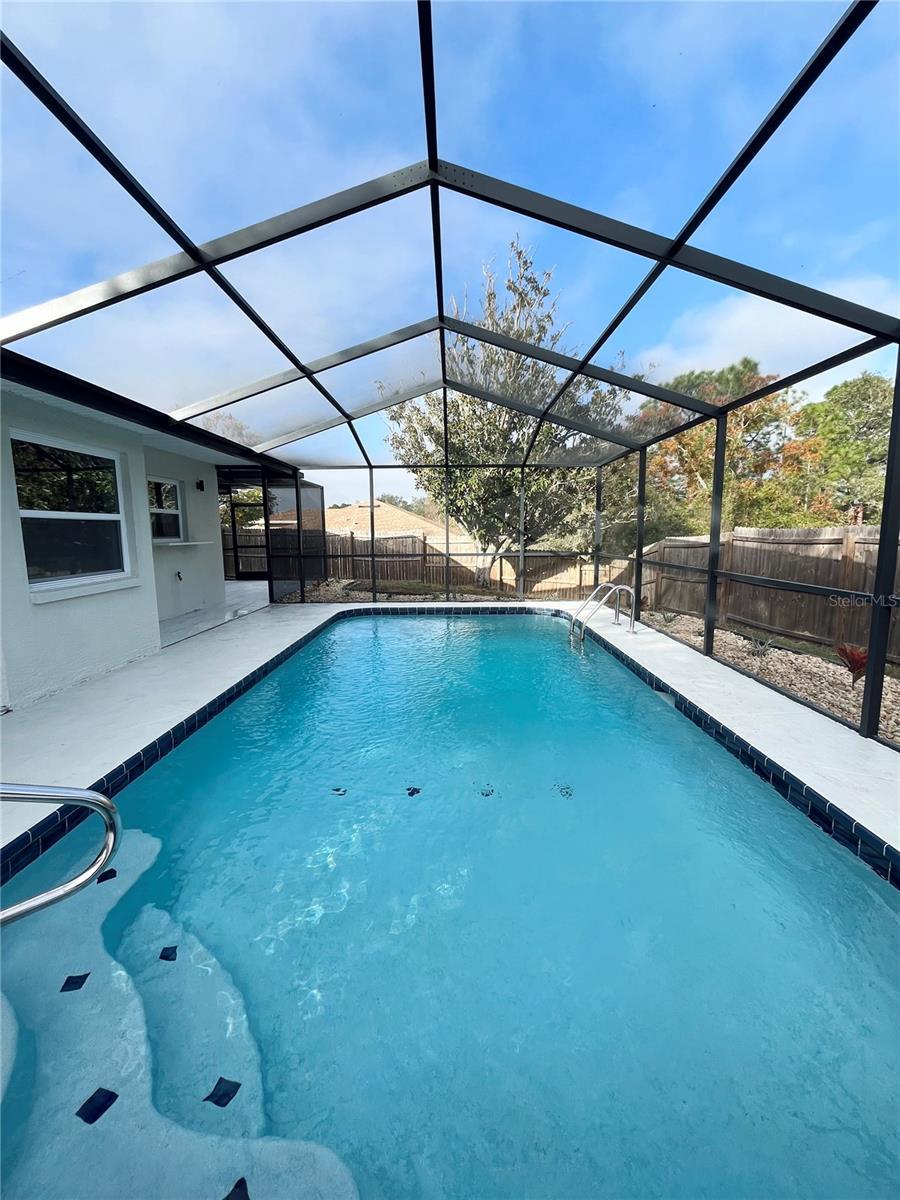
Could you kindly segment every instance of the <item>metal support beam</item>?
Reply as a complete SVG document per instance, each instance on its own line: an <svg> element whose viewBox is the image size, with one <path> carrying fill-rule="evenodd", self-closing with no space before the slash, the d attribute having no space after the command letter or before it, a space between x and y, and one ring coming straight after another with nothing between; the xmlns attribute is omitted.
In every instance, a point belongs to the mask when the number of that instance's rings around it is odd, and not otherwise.
<svg viewBox="0 0 900 1200"><path fill-rule="evenodd" d="M479 341L568 370L578 368L577 360L552 350L535 346L457 319L436 315L308 362L306 366L310 375L318 374L427 334L446 330L456 335ZM305 376L294 367L257 380L216 396L177 409L170 415L177 420L189 420L301 380ZM676 407L711 416L719 410L715 406L652 383L588 364L582 373L589 378L652 398ZM446 346L441 336L442 379L446 378ZM888 343L877 340L875 348ZM595 436L607 436L593 429Z"/></svg>
<svg viewBox="0 0 900 1200"><path fill-rule="evenodd" d="M380 397L379 400L353 414L353 420L359 419L385 409L440 389L442 385L440 380L432 380L416 384L403 391ZM280 435L256 447L259 452L269 451L301 439L348 422L348 417L337 416L333 419L323 420Z"/></svg>
<svg viewBox="0 0 900 1200"><path fill-rule="evenodd" d="M890 344L887 339L873 338L865 341L808 367L777 380L723 405L719 411L726 413L767 396L775 394L807 381L817 375L841 366L878 350Z"/></svg>
<svg viewBox="0 0 900 1200"><path fill-rule="evenodd" d="M314 375L362 358L440 329L440 320L435 316L365 341L312 361L306 364L308 374ZM177 420L188 420L298 381L306 377L300 371L292 368L243 385L217 396L202 400L175 410L171 415Z"/></svg>
<svg viewBox="0 0 900 1200"><path fill-rule="evenodd" d="M850 349L828 358L727 403L718 408L711 406L713 416L725 414L764 397L790 388L828 371L871 353L890 344L887 339L868 339ZM648 449L666 440L684 433L705 421L706 417L699 417L682 425L657 435L643 443L643 448ZM607 466L633 452L625 450L611 455L602 461L601 466Z"/></svg>
<svg viewBox="0 0 900 1200"><path fill-rule="evenodd" d="M300 602L305 604L305 572L303 530L303 519L301 489L301 472L295 467L293 471L297 520L298 565L300 588Z"/></svg>
<svg viewBox="0 0 900 1200"><path fill-rule="evenodd" d="M445 598L449 602L451 591L451 574L450 543L449 508L450 474L449 468L445 464L444 471L444 524L445 558L444 584Z"/></svg>
<svg viewBox="0 0 900 1200"><path fill-rule="evenodd" d="M596 588L599 584L599 575L602 541L602 467L597 467L595 474L594 509L593 554L593 587Z"/></svg>
<svg viewBox="0 0 900 1200"><path fill-rule="evenodd" d="M727 416L723 414L716 418L716 431L713 472L709 546L704 617L704 642L703 653L708 656L713 654L715 629L717 614L717 591L720 547L722 506L724 487L725 459L727 440Z"/></svg>
<svg viewBox="0 0 900 1200"><path fill-rule="evenodd" d="M571 372L580 370L579 360L554 350L524 342L504 334L444 315L443 323L446 330L460 336L486 343L508 351L539 360ZM587 363L579 372L588 378L655 399L670 405L711 416L719 410L715 406L660 385Z"/></svg>
<svg viewBox="0 0 900 1200"><path fill-rule="evenodd" d="M377 573L375 549L374 481L374 472L370 464L368 469L369 485L370 529L370 561L372 596L373 603L377 603Z"/></svg>
<svg viewBox="0 0 900 1200"><path fill-rule="evenodd" d="M63 125L188 256L245 316L302 375L309 377L312 384L331 405L347 419L347 414L334 398L236 288L215 266L205 259L201 250L51 86L22 53L7 37L0 32L0 58L32 93ZM366 463L371 463L351 421L350 430Z"/></svg>
<svg viewBox="0 0 900 1200"><path fill-rule="evenodd" d="M223 265L235 259L405 195L429 185L431 178L427 163L420 162L329 196L199 245L196 255L186 250L43 303L13 313L0 320L0 346L6 344L193 275L207 267Z"/></svg>
<svg viewBox="0 0 900 1200"><path fill-rule="evenodd" d="M900 319L753 267L647 231L483 174L441 160L439 164L439 182L449 189L657 261L654 270L670 265L714 281L858 330L866 334L900 341ZM583 360L588 361L597 353L596 349Z"/></svg>
<svg viewBox="0 0 900 1200"><path fill-rule="evenodd" d="M520 599L524 597L525 577L525 555L526 521L525 470L523 466L520 470L519 500L518 555L517 588L517 595Z"/></svg>
<svg viewBox="0 0 900 1200"><path fill-rule="evenodd" d="M544 414L542 409L497 394L473 384L464 383L451 378L446 381L450 389L472 397L502 406L524 415L539 419ZM546 419L551 423L572 433L579 433L597 438L633 450L640 448L640 443L620 433L599 429L585 421L551 414Z"/></svg>
<svg viewBox="0 0 900 1200"><path fill-rule="evenodd" d="M872 335L900 340L900 321L895 317L875 312L795 283L689 247L687 242L756 157L873 9L878 0L852 0L851 4L733 161L691 215L652 268L586 353L583 362L591 361L602 347L670 264L833 321L849 325ZM552 407L574 380L572 376L564 382L548 407ZM536 431L526 455L526 463L537 435Z"/></svg>
<svg viewBox="0 0 900 1200"><path fill-rule="evenodd" d="M264 535L268 599L270 604L275 603L273 567L271 549L270 508L269 485L270 475L268 469L262 468L262 487Z"/></svg>
<svg viewBox="0 0 900 1200"><path fill-rule="evenodd" d="M198 427L173 420L171 416L11 350L6 350L0 357L0 375L4 381L74 403L91 410L107 414L150 430L169 435L187 443L202 446L222 456L223 462L233 458L246 460L248 464L259 466L268 465L283 471L286 464L259 451Z"/></svg>
<svg viewBox="0 0 900 1200"><path fill-rule="evenodd" d="M444 516L446 565L445 578L445 599L450 599L452 569L450 559L449 547L450 541L450 519L449 508L450 486L451 480L449 454L448 403L447 389L445 385L442 391L443 441L444 474L445 494L445 512Z"/></svg>
<svg viewBox="0 0 900 1200"><path fill-rule="evenodd" d="M639 452L638 461L638 478L637 487L635 564L633 580L635 619L639 619L641 614L641 599L646 492L646 449L642 448Z"/></svg>
<svg viewBox="0 0 900 1200"><path fill-rule="evenodd" d="M874 595L870 624L867 667L861 715L860 731L865 738L878 736L892 610L887 601L894 592L898 561L898 540L900 536L900 355L898 355L895 382L892 416L888 447L879 546L873 587Z"/></svg>

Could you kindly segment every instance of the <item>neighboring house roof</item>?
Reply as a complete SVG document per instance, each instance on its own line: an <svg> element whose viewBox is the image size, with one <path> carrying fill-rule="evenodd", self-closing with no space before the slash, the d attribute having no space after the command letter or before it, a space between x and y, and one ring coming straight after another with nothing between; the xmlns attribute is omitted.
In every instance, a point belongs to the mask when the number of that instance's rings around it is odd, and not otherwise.
<svg viewBox="0 0 900 1200"><path fill-rule="evenodd" d="M376 535L392 535L426 536L429 541L441 541L445 534L444 525L384 501L376 500L374 507ZM345 507L325 509L326 531L333 533L352 533L368 537L370 532L368 500ZM468 536L459 525L451 520L450 527L451 537Z"/></svg>

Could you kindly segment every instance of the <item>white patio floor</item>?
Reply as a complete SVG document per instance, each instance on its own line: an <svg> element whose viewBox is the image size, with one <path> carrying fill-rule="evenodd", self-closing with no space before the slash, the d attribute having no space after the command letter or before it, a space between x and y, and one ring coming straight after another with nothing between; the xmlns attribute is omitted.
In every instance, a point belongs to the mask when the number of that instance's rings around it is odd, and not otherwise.
<svg viewBox="0 0 900 1200"><path fill-rule="evenodd" d="M253 580L225 581L225 598L223 603L194 611L180 616L160 621L160 634L161 644L164 648L265 607L269 604L267 581Z"/></svg>

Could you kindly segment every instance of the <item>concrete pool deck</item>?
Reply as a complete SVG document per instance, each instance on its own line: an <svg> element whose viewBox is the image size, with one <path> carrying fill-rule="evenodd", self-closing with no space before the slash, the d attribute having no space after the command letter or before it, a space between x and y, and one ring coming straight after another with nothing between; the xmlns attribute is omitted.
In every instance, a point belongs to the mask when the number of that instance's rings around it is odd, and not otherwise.
<svg viewBox="0 0 900 1200"><path fill-rule="evenodd" d="M87 787L337 613L370 612L407 605L331 604L270 606L167 647L158 653L4 715L0 727L3 778L6 782ZM900 848L900 755L647 626L614 625L611 609L601 609L587 624L603 638L895 848ZM53 805L4 805L0 835L4 846L55 810ZM498 604L413 604L408 607L423 610L490 608ZM573 612L578 602L532 601L526 608Z"/></svg>

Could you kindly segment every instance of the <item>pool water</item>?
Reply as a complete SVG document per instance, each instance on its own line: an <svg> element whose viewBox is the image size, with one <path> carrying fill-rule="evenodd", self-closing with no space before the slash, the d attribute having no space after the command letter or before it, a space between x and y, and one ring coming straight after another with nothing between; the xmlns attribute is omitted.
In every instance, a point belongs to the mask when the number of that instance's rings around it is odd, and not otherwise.
<svg viewBox="0 0 900 1200"><path fill-rule="evenodd" d="M522 616L353 619L331 627L126 789L118 798L127 832L119 859L121 894L98 914L99 887L9 930L4 987L19 1021L24 1064L16 1063L5 1134L7 1200L31 1194L31 1167L50 1121L66 1127L70 1151L40 1166L42 1200L106 1195L94 1173L71 1165L117 1136L140 1167L138 1196L167 1197L158 1150L128 1104L140 1076L157 1113L198 1139L228 1136L237 1176L252 1144L274 1138L314 1142L342 1159L364 1200L619 1197L877 1197L895 1195L900 1039L897 1002L900 896L596 644L571 649L563 621ZM112 963L110 988L132 997L136 1048L125 1067L114 1055L95 1081L120 1093L115 1106L90 1128L73 1117L81 1091L41 1116L37 1080L62 1089L65 1081L35 1068L49 1015L30 1015L40 989L35 961L66 943L66 965L91 932ZM97 843L89 821L11 883L6 901L55 879ZM233 1106L202 1103L201 1078L245 1078ZM102 977L72 997L70 1038L96 1039L100 1057L103 1030L78 1026L78 997L91 992L102 1013ZM174 963L156 958L168 939L181 947ZM60 933L42 935L37 922L53 913ZM287 1178L266 1196L302 1195Z"/></svg>

